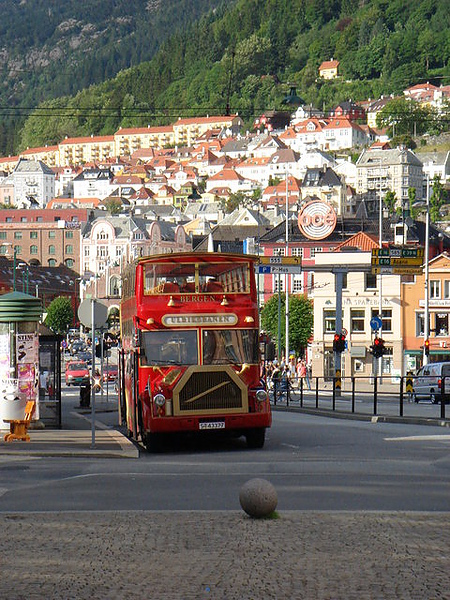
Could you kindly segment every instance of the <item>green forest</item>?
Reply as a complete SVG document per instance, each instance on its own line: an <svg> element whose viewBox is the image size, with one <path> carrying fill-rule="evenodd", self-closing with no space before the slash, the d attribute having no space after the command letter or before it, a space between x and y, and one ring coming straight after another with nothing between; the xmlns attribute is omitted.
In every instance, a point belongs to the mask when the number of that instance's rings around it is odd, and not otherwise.
<svg viewBox="0 0 450 600"><path fill-rule="evenodd" d="M437 0L411 0L407 6L399 0L239 0L223 4L220 9L212 10L163 41L153 59L120 71L115 77L88 87L73 95L66 95L43 102L19 125L14 150L56 143L67 136L111 134L121 127L167 124L181 117L238 111L248 127L265 110L279 108L291 85L295 85L304 102L326 110L342 100L360 100L401 93L407 86L428 80L436 85L450 85L450 3ZM337 80L323 81L318 78L318 65L332 58L340 60L340 75Z"/></svg>

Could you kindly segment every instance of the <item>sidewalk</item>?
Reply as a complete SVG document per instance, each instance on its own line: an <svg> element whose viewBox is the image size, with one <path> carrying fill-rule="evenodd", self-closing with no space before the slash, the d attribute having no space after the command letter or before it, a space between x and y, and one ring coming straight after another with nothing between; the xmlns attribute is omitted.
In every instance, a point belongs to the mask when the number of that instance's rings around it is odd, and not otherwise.
<svg viewBox="0 0 450 600"><path fill-rule="evenodd" d="M95 420L96 425L93 446L92 429L90 424L91 408L80 408L76 405L67 407L63 419L63 425L62 429L46 428L41 428L36 424L32 425L28 430L31 440L27 442L22 441L4 442L4 435L10 429L2 429L0 440L0 456L62 457L139 458L139 449L133 442L117 430L102 423L97 417L102 413L117 412L117 406L113 403L96 403Z"/></svg>

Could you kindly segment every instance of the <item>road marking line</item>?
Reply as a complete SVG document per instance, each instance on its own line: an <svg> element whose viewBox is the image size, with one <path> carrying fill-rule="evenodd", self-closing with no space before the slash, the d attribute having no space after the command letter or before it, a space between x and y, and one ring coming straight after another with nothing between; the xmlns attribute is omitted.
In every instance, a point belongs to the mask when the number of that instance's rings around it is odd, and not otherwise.
<svg viewBox="0 0 450 600"><path fill-rule="evenodd" d="M409 436L401 437L383 438L387 441L431 441L435 440L440 441L442 440L450 442L450 435L420 435L418 436Z"/></svg>
<svg viewBox="0 0 450 600"><path fill-rule="evenodd" d="M95 425L97 428L106 430L111 429L111 426L107 425L99 421L95 420ZM71 413L72 416L76 416L85 420L91 423L91 419L88 417L84 415L74 412Z"/></svg>

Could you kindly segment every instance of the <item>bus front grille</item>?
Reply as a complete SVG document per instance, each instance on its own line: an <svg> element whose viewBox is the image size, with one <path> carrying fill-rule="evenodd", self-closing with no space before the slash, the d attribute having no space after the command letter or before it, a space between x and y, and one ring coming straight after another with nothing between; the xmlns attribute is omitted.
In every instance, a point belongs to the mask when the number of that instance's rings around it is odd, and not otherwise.
<svg viewBox="0 0 450 600"><path fill-rule="evenodd" d="M174 415L229 413L236 413L247 412L248 406L248 396L246 387L234 371L229 367L191 367L186 372L175 387L173 396L174 404Z"/></svg>

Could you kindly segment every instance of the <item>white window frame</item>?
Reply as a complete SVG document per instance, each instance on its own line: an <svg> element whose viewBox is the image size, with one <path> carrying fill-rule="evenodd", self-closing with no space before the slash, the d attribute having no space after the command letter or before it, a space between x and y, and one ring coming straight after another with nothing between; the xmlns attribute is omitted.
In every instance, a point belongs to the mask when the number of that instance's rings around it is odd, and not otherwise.
<svg viewBox="0 0 450 600"><path fill-rule="evenodd" d="M434 280L430 280L430 299L440 299L441 297L441 280L437 279L432 279Z"/></svg>

